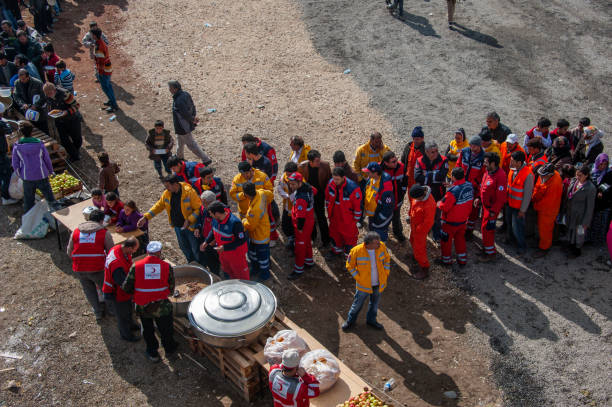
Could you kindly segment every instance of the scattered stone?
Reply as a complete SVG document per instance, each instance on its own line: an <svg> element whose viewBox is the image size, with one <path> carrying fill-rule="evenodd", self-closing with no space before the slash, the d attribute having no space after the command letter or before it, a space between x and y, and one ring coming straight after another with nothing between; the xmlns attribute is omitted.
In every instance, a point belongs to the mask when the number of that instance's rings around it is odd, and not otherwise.
<svg viewBox="0 0 612 407"><path fill-rule="evenodd" d="M72 338L76 337L77 333L77 331L72 332L71 335L70 333L68 337L71 338Z"/></svg>

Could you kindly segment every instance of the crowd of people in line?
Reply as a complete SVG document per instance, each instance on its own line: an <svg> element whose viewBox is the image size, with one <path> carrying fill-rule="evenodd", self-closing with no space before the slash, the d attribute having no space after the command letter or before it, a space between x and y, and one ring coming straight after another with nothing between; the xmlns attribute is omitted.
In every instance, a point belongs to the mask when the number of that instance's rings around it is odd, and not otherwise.
<svg viewBox="0 0 612 407"><path fill-rule="evenodd" d="M537 231L538 243L532 257L546 257L555 241L565 242L568 257L578 257L585 242L600 244L606 241L612 252L610 222L612 171L601 140L603 133L584 116L572 130L568 121L561 118L553 130L550 120L543 117L521 137L500 122L499 114L490 112L480 133L469 138L462 127L456 130L447 147L426 139L422 126L415 127L401 154L391 150L376 131L356 149L352 166L343 150L334 151L330 162L298 135L288 139L291 152L281 170L275 148L250 132L243 134L237 147L236 174L230 182L217 176L210 156L198 145L192 134L199 122L194 101L177 80L167 83L173 99L172 112L175 138L160 119L155 122L144 144L165 190L149 210L140 212L133 200L121 201L117 174L121 169L105 152L98 156L100 167L99 186L91 192L96 210L73 232L68 249L76 273L98 320L104 317L104 307L97 292L100 288L116 314L121 337L132 342L140 338L133 333L132 300L140 316L149 359L160 360L153 328L155 321L167 354L177 348L172 336L172 308L168 298L174 291L173 267L161 259L162 243L148 240L148 223L164 211L187 262L197 262L223 278L265 281L270 278L270 251L284 234L285 248L295 261L287 279L296 280L314 266L313 241L320 240L319 250L327 260L342 259L357 285L354 300L342 329L350 329L368 298L367 324L377 329L383 328L376 318L379 299L387 284L391 263L387 245L390 230L398 244L405 243L404 226L410 224L409 242L414 262L412 276L420 281L429 277L431 248L439 245L437 260L443 267L453 265L453 247L457 265L463 268L469 260L466 242L475 239L474 231L481 231L479 262L497 261L496 233L505 233L505 242L521 256L528 255L528 237ZM72 161L78 160L81 143L81 120L70 75L50 44L44 44L42 55L26 54L26 65L18 69L7 59L7 40L22 50L39 47L25 25L10 39L12 23L2 22L4 48L0 54L0 78L14 80L13 105L43 131L47 131L46 113L58 109L62 114L54 119L60 138ZM5 173L17 172L24 183L24 211L34 206L36 188L40 190L53 209L56 204L47 177L54 172L45 146L32 135L33 127L27 120L19 126L23 137L13 146L12 159L7 168L7 146L0 144L3 204L12 204ZM111 112L118 108L110 80L112 69L108 52L108 40L94 22L83 40L95 61L96 77L109 99L102 108ZM117 225L119 233L142 229L143 235L114 246L105 225ZM185 146L197 156L199 161L184 160ZM132 256L140 250L148 255L134 263ZM359 229L367 229L360 244ZM429 235L435 245L428 245Z"/></svg>

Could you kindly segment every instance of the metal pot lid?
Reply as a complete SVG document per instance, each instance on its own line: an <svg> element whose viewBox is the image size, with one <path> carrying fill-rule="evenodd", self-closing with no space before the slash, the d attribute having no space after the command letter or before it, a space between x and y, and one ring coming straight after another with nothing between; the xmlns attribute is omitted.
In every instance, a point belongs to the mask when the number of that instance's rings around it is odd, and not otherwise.
<svg viewBox="0 0 612 407"><path fill-rule="evenodd" d="M192 325L204 333L215 336L224 337L235 337L245 335L261 328L272 319L276 310L276 298L272 291L266 286L256 282L244 280L225 280L205 288L194 297L189 306L188 316Z"/></svg>

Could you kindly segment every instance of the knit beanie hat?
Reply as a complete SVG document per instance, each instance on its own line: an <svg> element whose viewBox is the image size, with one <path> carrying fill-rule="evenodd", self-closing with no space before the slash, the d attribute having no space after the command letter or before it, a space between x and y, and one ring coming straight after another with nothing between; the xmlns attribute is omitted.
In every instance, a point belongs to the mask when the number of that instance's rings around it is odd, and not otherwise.
<svg viewBox="0 0 612 407"><path fill-rule="evenodd" d="M418 126L413 129L411 136L413 138L417 137L424 138L424 134L421 126Z"/></svg>
<svg viewBox="0 0 612 407"><path fill-rule="evenodd" d="M424 196L425 194L425 189L424 187L417 184L415 184L410 188L409 192L409 196L414 199L418 199Z"/></svg>
<svg viewBox="0 0 612 407"><path fill-rule="evenodd" d="M474 145L481 146L482 144L482 140L480 136L477 135L470 138L469 143L470 145Z"/></svg>

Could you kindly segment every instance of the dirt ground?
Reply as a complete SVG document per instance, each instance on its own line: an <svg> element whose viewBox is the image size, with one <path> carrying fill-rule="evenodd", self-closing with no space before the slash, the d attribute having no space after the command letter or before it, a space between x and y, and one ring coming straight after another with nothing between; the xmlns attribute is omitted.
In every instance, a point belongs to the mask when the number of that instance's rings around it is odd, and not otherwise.
<svg viewBox="0 0 612 407"><path fill-rule="evenodd" d="M105 150L122 165L120 190L124 199L133 199L145 211L163 191L142 144L148 128L160 117L171 128L170 97L165 82L177 78L193 96L203 122L194 133L228 186L236 170L240 135L247 129L275 145L281 167L289 156L288 137L300 134L328 160L335 149L343 149L349 158L374 128L384 133L386 143L399 152L414 125L424 125L426 135L445 145L453 128L462 126L471 134L477 132L487 111L495 108L514 131L523 133L540 115L567 116L573 125L584 114L605 131L610 128L610 94L600 90L610 86L610 10L603 2L550 4L545 8L522 1L459 4L457 19L463 27L454 32L447 31L443 3L407 2L404 20L392 19L379 2L314 2L282 0L225 3L190 0L179 2L116 0L105 6L93 1L67 2L53 38L59 54L78 75L75 86L84 116L85 153L76 166L91 185L96 181L95 154ZM394 263L391 284L383 295L379 314L386 331L382 333L366 328L363 322L350 334L338 329L351 303L354 284L339 262L327 262L317 253L317 266L295 284L285 280L293 262L281 246L272 250L272 287L283 310L368 382L379 389L392 376L399 385L388 395L405 406L541 406L610 405L609 377L612 334L609 273L597 260L606 254L598 248L587 248L584 261L568 263L559 251L537 263L509 252L499 264L485 267L473 262L464 271L433 269L432 278L423 284L409 278L410 248L390 240ZM179 405L232 406L247 405L204 358L206 372L182 355L152 366L143 357L144 343L127 344L119 339L113 319L96 324L77 281L71 276L69 259L58 247L53 234L40 241L18 242L10 239L20 224L20 207L1 207L0 234L3 250L0 279L0 350L16 357L0 359L0 381L18 380L22 389L16 394L2 389L0 405ZM114 85L121 109L113 122L99 107L105 98L93 78L93 64L78 42L92 18L110 35ZM165 242L167 256L177 263L184 260L164 215L153 220L150 235ZM452 400L442 396L447 389L457 391L460 399ZM269 395L252 405L270 405ZM548 18L560 24L535 24Z"/></svg>

